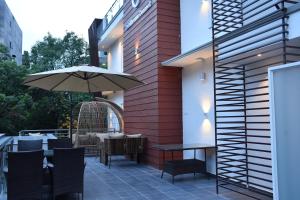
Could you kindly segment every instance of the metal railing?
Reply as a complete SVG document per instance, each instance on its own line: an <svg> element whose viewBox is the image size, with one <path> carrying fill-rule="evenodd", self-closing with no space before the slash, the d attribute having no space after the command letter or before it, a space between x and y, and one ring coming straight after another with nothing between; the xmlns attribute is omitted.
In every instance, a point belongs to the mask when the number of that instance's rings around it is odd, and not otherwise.
<svg viewBox="0 0 300 200"><path fill-rule="evenodd" d="M102 22L102 28L101 32L103 33L111 24L121 11L123 7L124 0L116 0L108 11L104 17L103 21Z"/></svg>
<svg viewBox="0 0 300 200"><path fill-rule="evenodd" d="M255 199L272 199L272 165L270 127L269 94L268 85L268 68L274 66L293 62L300 57L299 44L288 40L289 15L287 11L289 7L295 5L298 1L282 0L212 0L214 80L215 118L215 140L217 148L216 157L216 169L217 193L219 188L231 190Z"/></svg>
<svg viewBox="0 0 300 200"><path fill-rule="evenodd" d="M31 133L50 134L52 134L58 138L68 138L70 137L70 133L69 129L41 129L39 130L23 130L19 131L19 135L28 135ZM74 129L73 132L74 134Z"/></svg>

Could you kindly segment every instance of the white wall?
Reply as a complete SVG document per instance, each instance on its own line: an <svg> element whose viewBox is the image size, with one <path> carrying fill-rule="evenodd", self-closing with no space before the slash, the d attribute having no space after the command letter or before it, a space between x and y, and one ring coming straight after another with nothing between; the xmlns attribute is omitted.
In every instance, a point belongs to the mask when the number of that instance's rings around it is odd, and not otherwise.
<svg viewBox="0 0 300 200"><path fill-rule="evenodd" d="M113 44L110 48L108 52L108 70L113 71L119 72L123 72L123 39L119 39L118 41ZM119 105L119 106L123 108L124 99L124 95L122 91L118 92L116 92L111 95L108 96L108 99Z"/></svg>
<svg viewBox="0 0 300 200"><path fill-rule="evenodd" d="M211 0L204 1L202 0L180 0L181 30L181 52L183 53L195 48L212 40L211 19Z"/></svg>
<svg viewBox="0 0 300 200"><path fill-rule="evenodd" d="M213 72L212 59L207 59L207 60L185 67L182 72L182 86L183 114L183 143L189 144L194 143L215 144L214 123L214 97L213 76ZM207 166L209 172L215 174L215 155L214 151L210 151L207 155L208 161ZM193 152L184 151L184 158L193 158ZM197 158L204 159L204 154L200 150L197 154ZM200 73L204 72L206 76L204 81L200 79ZM203 114L207 111L207 117Z"/></svg>
<svg viewBox="0 0 300 200"><path fill-rule="evenodd" d="M119 72L123 72L123 39L119 39L109 48L108 53L108 70Z"/></svg>
<svg viewBox="0 0 300 200"><path fill-rule="evenodd" d="M300 28L299 24L300 18L300 11L299 11L290 15L288 22L289 24L289 39L295 38L300 36Z"/></svg>

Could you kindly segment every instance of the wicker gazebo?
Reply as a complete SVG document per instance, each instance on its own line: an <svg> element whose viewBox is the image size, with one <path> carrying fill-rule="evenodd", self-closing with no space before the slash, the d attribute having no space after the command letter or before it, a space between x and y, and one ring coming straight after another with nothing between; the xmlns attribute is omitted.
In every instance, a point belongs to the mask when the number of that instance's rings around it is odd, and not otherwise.
<svg viewBox="0 0 300 200"><path fill-rule="evenodd" d="M98 97L95 101L85 102L82 103L79 111L77 123L77 134L84 135L89 132L123 132L124 124L122 114L122 110L119 106L114 103L107 100Z"/></svg>
<svg viewBox="0 0 300 200"><path fill-rule="evenodd" d="M82 102L80 106L77 123L77 129L76 133L73 138L73 142L75 146L79 147L80 146L86 148L86 152L92 153L96 153L99 146L99 137L96 136L99 134L104 133L119 132L123 132L124 127L123 116L122 118L123 110L118 105L112 102L102 98L96 98L96 100L88 102Z"/></svg>

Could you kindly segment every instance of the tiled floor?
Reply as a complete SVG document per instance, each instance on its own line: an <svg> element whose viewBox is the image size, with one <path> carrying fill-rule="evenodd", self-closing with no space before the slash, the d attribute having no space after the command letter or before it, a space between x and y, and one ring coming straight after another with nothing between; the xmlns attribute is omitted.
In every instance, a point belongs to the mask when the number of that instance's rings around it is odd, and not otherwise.
<svg viewBox="0 0 300 200"><path fill-rule="evenodd" d="M250 198L226 191L222 192L222 194L217 195L215 191L215 179L206 177L199 175L195 177L191 174L189 174L175 177L175 184L171 184L171 175L165 174L163 179L160 178L161 172L158 170L146 165L138 165L134 162L125 160L121 157L113 158L111 169L101 164L94 158L86 158L87 164L85 175L85 188L84 199L87 200L155 200L227 200L247 200ZM66 199L65 197L61 199Z"/></svg>

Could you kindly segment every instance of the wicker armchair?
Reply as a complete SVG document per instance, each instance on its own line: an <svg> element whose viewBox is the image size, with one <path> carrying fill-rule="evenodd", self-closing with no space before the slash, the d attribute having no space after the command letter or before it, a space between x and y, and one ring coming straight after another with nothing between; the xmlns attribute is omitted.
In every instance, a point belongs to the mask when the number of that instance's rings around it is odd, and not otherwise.
<svg viewBox="0 0 300 200"><path fill-rule="evenodd" d="M54 149L53 165L54 166L50 168L52 172L52 194L53 200L58 195L69 193L81 193L81 199L83 199L84 175L84 170L85 166L84 161L84 148L65 148L63 149Z"/></svg>
<svg viewBox="0 0 300 200"><path fill-rule="evenodd" d="M141 136L139 137L131 137L127 136L125 137L124 148L124 152L126 155L130 155L131 157L131 159L134 155L137 162L138 164L140 161L140 156L143 152L144 146L144 142L145 138Z"/></svg>
<svg viewBox="0 0 300 200"><path fill-rule="evenodd" d="M124 138L109 138L104 140L104 147L105 157L109 158L108 159L108 163L110 169L111 163L111 157L115 155L124 155Z"/></svg>
<svg viewBox="0 0 300 200"><path fill-rule="evenodd" d="M41 139L37 139L39 140L18 140L18 151L31 151L42 150L43 140Z"/></svg>
<svg viewBox="0 0 300 200"><path fill-rule="evenodd" d="M72 148L73 144L72 146L72 142L71 139L67 138L62 138L64 139L48 139L48 150L51 150L55 148Z"/></svg>
<svg viewBox="0 0 300 200"><path fill-rule="evenodd" d="M99 154L99 150L100 142L98 137L94 134L88 134L84 135L77 135L77 137L76 141L74 145L76 147L84 147L85 149L85 154L90 155L97 155Z"/></svg>
<svg viewBox="0 0 300 200"><path fill-rule="evenodd" d="M128 155L132 158L134 155L138 164L140 160L140 156L143 152L144 146L144 142L145 138L140 135L137 137L125 136L121 138L111 138L111 137L104 139L104 143L100 146L101 150L101 152L104 152L104 163L110 167L111 165L111 157L117 155Z"/></svg>
<svg viewBox="0 0 300 200"><path fill-rule="evenodd" d="M41 150L39 151L15 152L8 152L8 163L9 169L7 175L7 200L34 199L42 199L43 193L43 172L44 174L43 167L43 151Z"/></svg>

